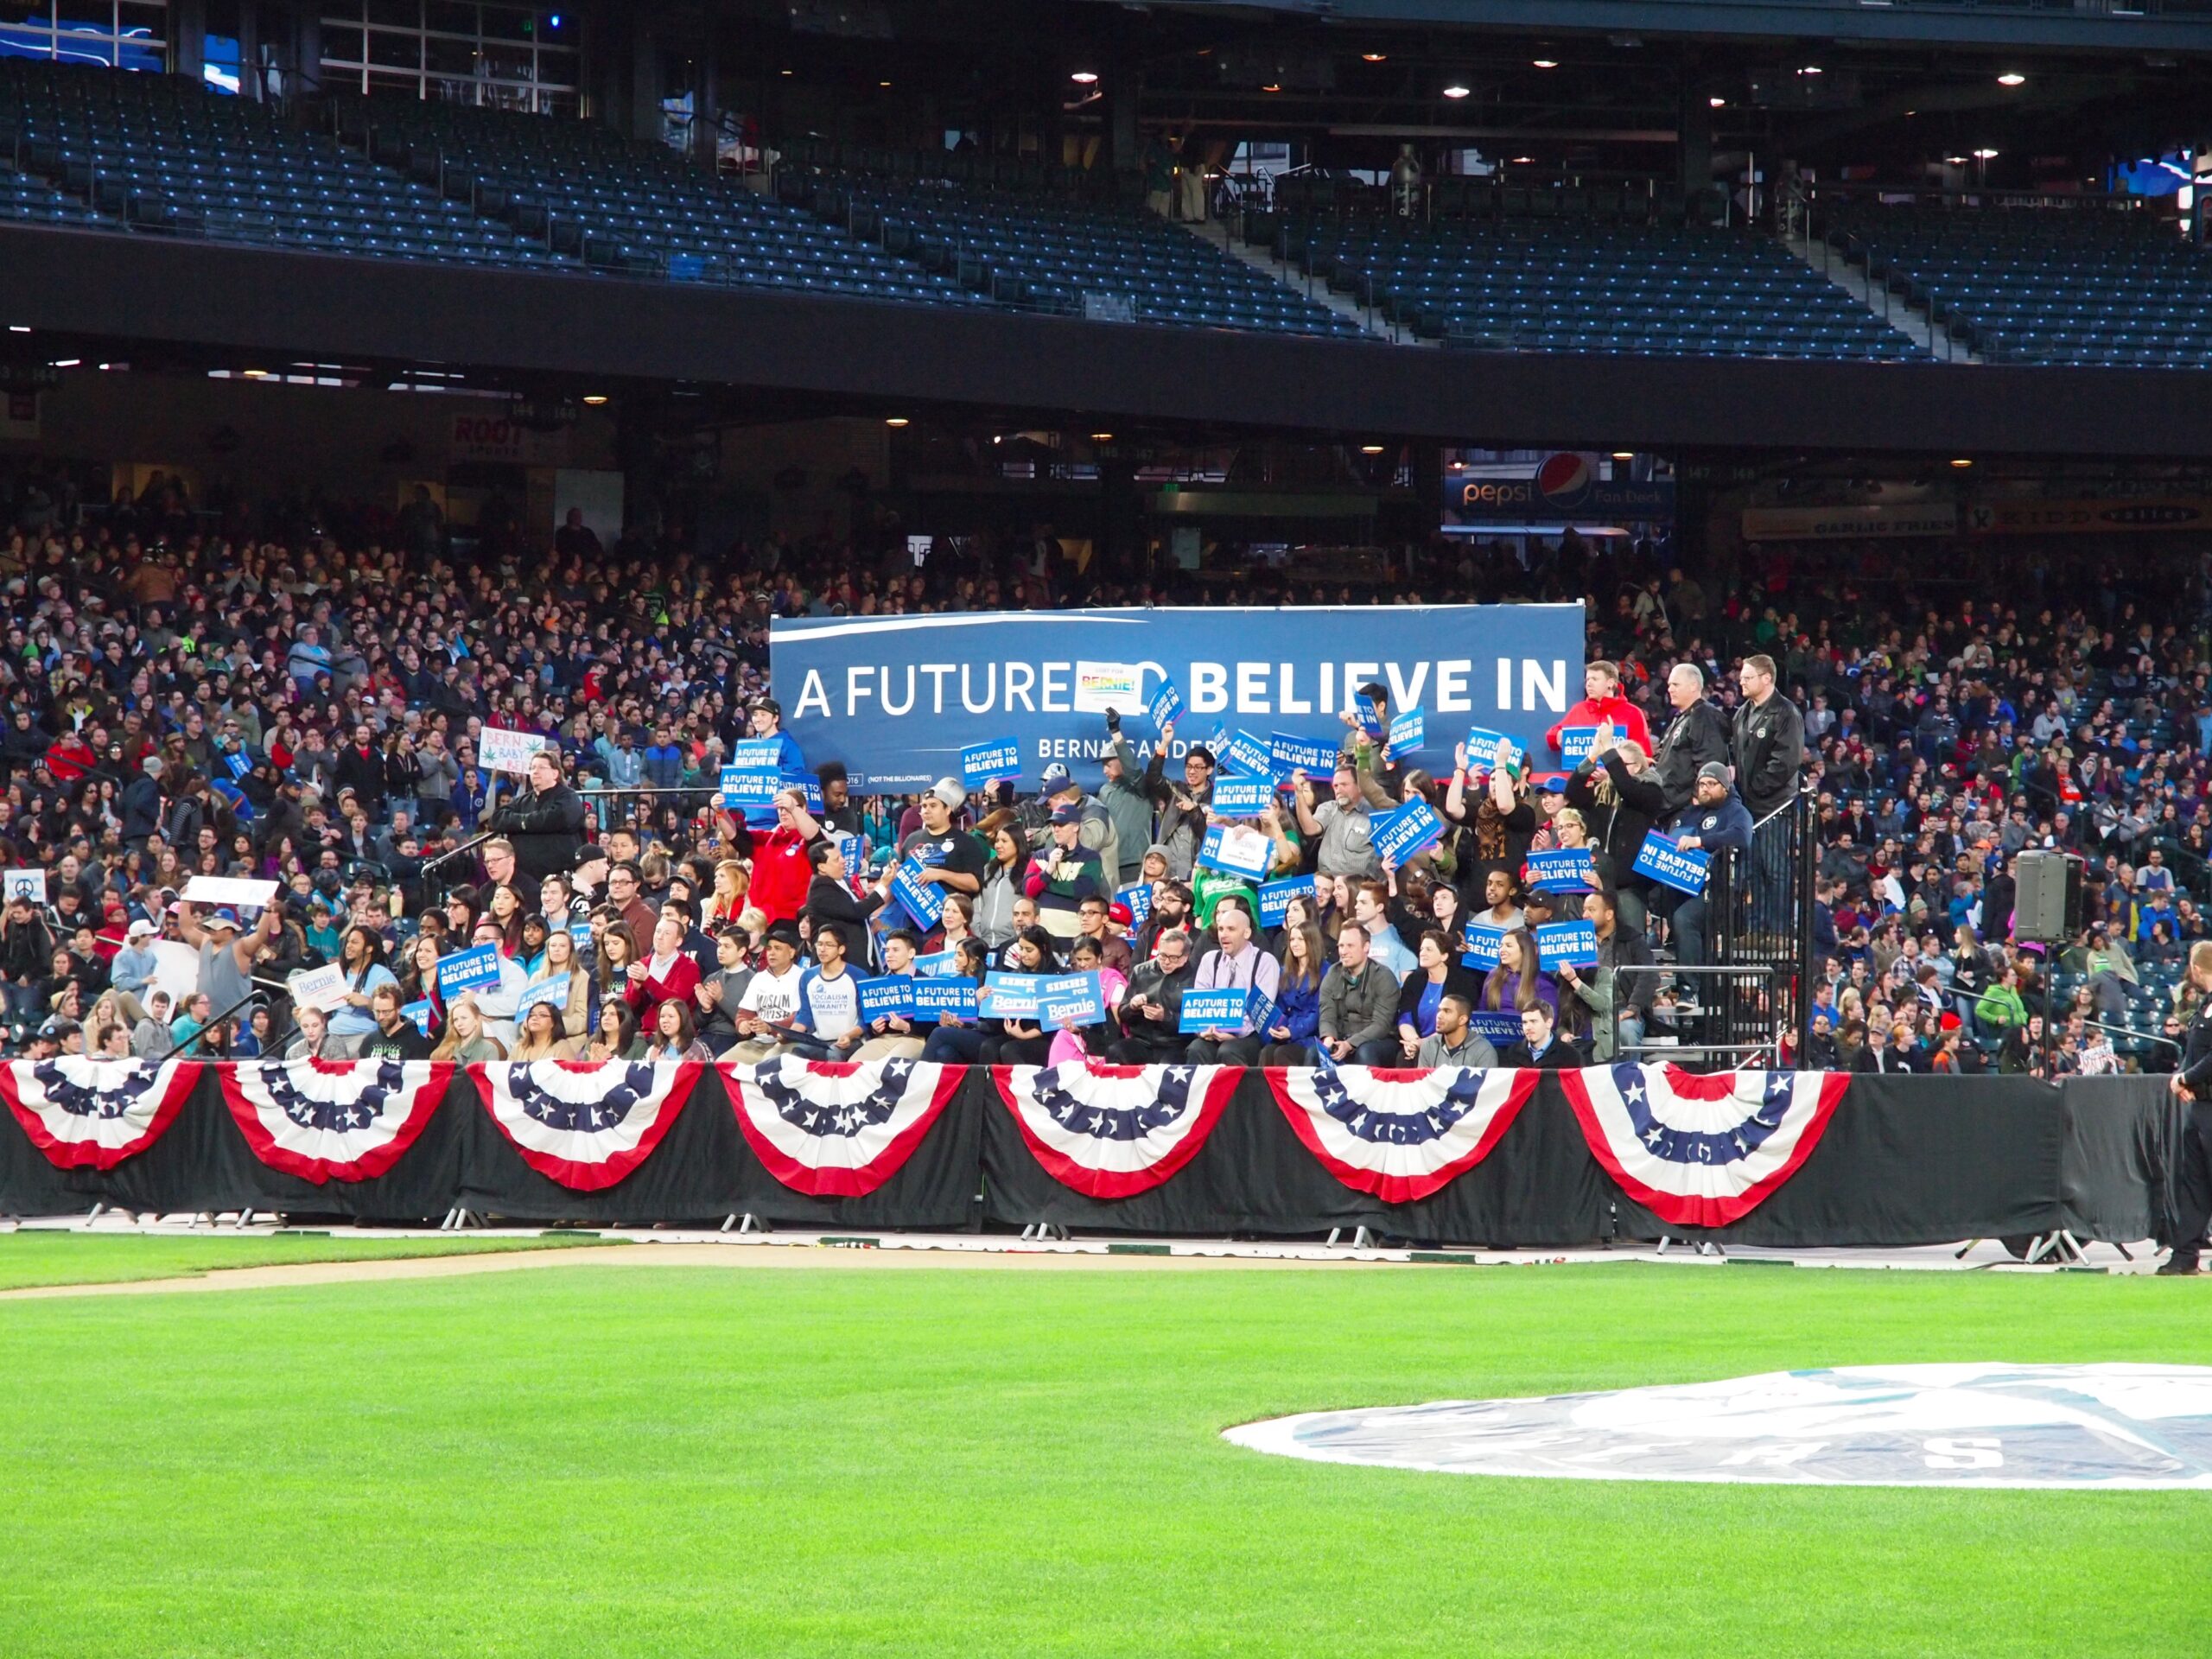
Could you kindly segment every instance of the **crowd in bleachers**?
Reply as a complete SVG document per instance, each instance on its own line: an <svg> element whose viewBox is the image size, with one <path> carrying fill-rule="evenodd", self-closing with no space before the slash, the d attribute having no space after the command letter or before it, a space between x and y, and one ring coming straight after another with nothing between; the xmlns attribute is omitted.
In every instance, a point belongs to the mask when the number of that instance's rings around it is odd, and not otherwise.
<svg viewBox="0 0 2212 1659"><path fill-rule="evenodd" d="M393 513L194 504L158 479L137 499L85 503L54 470L0 470L0 681L7 693L0 867L41 872L43 893L0 918L0 993L17 1038L120 1052L251 1052L291 1027L281 995L239 1014L237 995L336 961L357 995L301 1039L334 1052L390 1041L403 1009L449 1052L721 1052L791 1040L993 1059L1041 1057L1065 1038L1090 1052L1156 1058L1190 1047L1164 1014L1187 984L1270 982L1273 1023L1200 1039L1236 1058L1399 1058L1478 1052L1461 1015L1543 1009L1542 1044L1601 1058L1694 1027L1666 970L1685 938L1611 849L1619 804L1655 778L1652 815L1704 797L1681 730L1738 766L1736 786L1765 813L1738 720L1741 664L1770 657L1801 725L1821 842L1814 1063L1868 1069L2084 1070L2169 1064L2179 956L2207 931L2207 578L2196 557L2032 563L2005 599L1859 591L1834 569L1756 551L1686 572L1649 543L1596 547L1571 536L1526 569L1503 548L1411 548L1379 602L1589 597L1590 653L1619 664L1621 696L1602 713L1635 753L1572 768L1543 753L1518 772L1471 755L1460 779L1397 771L1347 725L1344 767L1263 817L1272 873L1317 872L1317 898L1252 939L1249 887L1193 864L1211 769L1126 749L1089 776L1048 773L1034 799L939 787L915 799L853 798L835 767L819 767L823 798L733 815L714 799L721 761L738 740L778 730L766 683L770 616L1206 601L1184 577L1025 539L953 543L917 571L902 548L766 542L710 557L638 534L611 548L570 524L545 557L494 512L462 543L423 505ZM1078 1035L1014 1021L855 1032L837 982L943 952L962 967L1098 966L1114 998L1110 1020ZM2031 845L2077 849L2090 861L2088 926L2050 953L2012 941L2012 855ZM920 840L950 850L943 923L887 927L881 867ZM1419 792L1450 821L1445 844L1399 870L1373 856L1365 815ZM1521 883L1530 849L1580 844L1604 851L1605 895L1542 895ZM536 732L561 764L546 791L481 765L486 728ZM1600 926L1601 967L1580 976L1535 955L1533 925L1579 910ZM181 899L192 876L274 880L281 899L259 917ZM435 963L474 942L497 945L499 980L446 1007ZM1461 962L1470 925L1508 931L1510 956L1485 974ZM574 975L558 1006L517 1021L531 982ZM1349 599L1252 580L1230 602ZM158 961L182 947L198 970L162 1007ZM2049 995L2056 1027L2047 1061L2036 1023ZM498 839L442 864L438 855L484 832Z"/></svg>

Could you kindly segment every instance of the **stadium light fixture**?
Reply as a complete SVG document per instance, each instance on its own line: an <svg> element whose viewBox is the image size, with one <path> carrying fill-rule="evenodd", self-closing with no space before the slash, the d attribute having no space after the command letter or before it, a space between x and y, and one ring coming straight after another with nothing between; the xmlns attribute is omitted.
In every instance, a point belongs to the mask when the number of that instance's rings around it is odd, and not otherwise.
<svg viewBox="0 0 2212 1659"><path fill-rule="evenodd" d="M1630 461L1635 458L1635 452L1626 451L1611 452L1611 458L1617 461Z"/></svg>
<svg viewBox="0 0 2212 1659"><path fill-rule="evenodd" d="M1387 54L1380 52L1368 52L1361 54L1363 61L1372 64L1387 61Z"/></svg>
<svg viewBox="0 0 2212 1659"><path fill-rule="evenodd" d="M1532 67L1541 70L1549 71L1559 67L1558 60L1546 58L1540 58L1532 60Z"/></svg>
<svg viewBox="0 0 2212 1659"><path fill-rule="evenodd" d="M1976 160L1986 161L1997 158L1999 152L1992 147L1974 149L1974 154Z"/></svg>
<svg viewBox="0 0 2212 1659"><path fill-rule="evenodd" d="M1816 65L1808 65L1801 68L1800 74L1806 76L1818 76L1823 73L1822 67Z"/></svg>
<svg viewBox="0 0 2212 1659"><path fill-rule="evenodd" d="M55 359L50 365L56 369L70 369L81 366L81 359Z"/></svg>
<svg viewBox="0 0 2212 1659"><path fill-rule="evenodd" d="M780 71L780 76L787 78L791 77L796 73L792 68L785 67Z"/></svg>
<svg viewBox="0 0 2212 1659"><path fill-rule="evenodd" d="M1445 98L1456 100L1465 99L1471 95L1471 89L1463 84L1456 83L1445 86L1442 94Z"/></svg>
<svg viewBox="0 0 2212 1659"><path fill-rule="evenodd" d="M1948 156L1944 158L1945 164L1952 166L1964 166L1968 159L1966 156Z"/></svg>
<svg viewBox="0 0 2212 1659"><path fill-rule="evenodd" d="M1089 435L1091 442L1098 443L1110 442L1113 439L1115 435L1109 431L1091 432Z"/></svg>
<svg viewBox="0 0 2212 1659"><path fill-rule="evenodd" d="M1533 164L1535 158L1530 156L1517 156L1510 158L1511 164L1529 165Z"/></svg>
<svg viewBox="0 0 2212 1659"><path fill-rule="evenodd" d="M1261 89L1264 93L1280 93L1282 89L1279 83L1270 83L1263 86Z"/></svg>
<svg viewBox="0 0 2212 1659"><path fill-rule="evenodd" d="M1708 102L1711 108L1717 110L1726 106L1726 100L1723 98L1716 95L1709 97Z"/></svg>
<svg viewBox="0 0 2212 1659"><path fill-rule="evenodd" d="M888 79L879 81L879 88L883 89L890 89L893 84Z"/></svg>
<svg viewBox="0 0 2212 1659"><path fill-rule="evenodd" d="M2008 87L2017 87L2024 84L2025 79L2024 75L2016 72L2008 72L1999 75L1997 79L1999 85Z"/></svg>
<svg viewBox="0 0 2212 1659"><path fill-rule="evenodd" d="M1100 78L1096 72L1085 69L1072 72L1070 77L1071 80L1078 85L1088 86L1095 85Z"/></svg>
<svg viewBox="0 0 2212 1659"><path fill-rule="evenodd" d="M1971 459L1964 458L1955 458L1949 463L1952 467L1958 469L1968 469L1974 464Z"/></svg>
<svg viewBox="0 0 2212 1659"><path fill-rule="evenodd" d="M909 417L897 416L886 418L885 424L889 428L905 428L910 424Z"/></svg>
<svg viewBox="0 0 2212 1659"><path fill-rule="evenodd" d="M1379 456L1384 453L1385 446L1378 443L1371 443L1360 446L1360 451L1363 454L1370 456Z"/></svg>
<svg viewBox="0 0 2212 1659"><path fill-rule="evenodd" d="M30 327L23 325L9 325L9 332L12 334L29 334L32 331Z"/></svg>
<svg viewBox="0 0 2212 1659"><path fill-rule="evenodd" d="M582 398L582 402L588 406L597 407L604 405L609 401L606 394L588 394Z"/></svg>

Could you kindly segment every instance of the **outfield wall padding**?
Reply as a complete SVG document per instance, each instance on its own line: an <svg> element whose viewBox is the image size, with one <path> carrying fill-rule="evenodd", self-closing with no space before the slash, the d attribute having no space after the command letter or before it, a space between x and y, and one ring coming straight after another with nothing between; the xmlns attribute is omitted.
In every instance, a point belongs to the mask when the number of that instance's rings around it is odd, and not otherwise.
<svg viewBox="0 0 2212 1659"><path fill-rule="evenodd" d="M396 1221L436 1220L458 1205L486 1217L636 1224L710 1221L749 1213L770 1223L808 1228L935 1230L1053 1223L1077 1230L1198 1236L1306 1236L1363 1224L1388 1237L1440 1244L1542 1247L1674 1236L1778 1247L1905 1246L2070 1230L2082 1239L2170 1241L2181 1111L2159 1077L2075 1079L2056 1087L2025 1079L1855 1077L1803 1165L1742 1220L1704 1231L1667 1223L1630 1198L1592 1154L1555 1073L1548 1073L1484 1159L1420 1202L1389 1204L1341 1182L1297 1137L1258 1071L1243 1073L1205 1144L1174 1173L1151 1189L1117 1200L1085 1197L1050 1175L1025 1141L991 1074L974 1067L904 1165L866 1197L821 1200L791 1190L766 1171L738 1128L721 1075L707 1067L664 1139L632 1173L603 1191L578 1192L533 1171L490 1118L474 1080L459 1071L421 1134L385 1173L367 1180L312 1183L262 1163L235 1122L211 1062L174 1122L151 1145L107 1170L55 1168L12 1116L0 1112L0 1213L26 1217L80 1214L97 1201L140 1212L257 1211Z"/></svg>

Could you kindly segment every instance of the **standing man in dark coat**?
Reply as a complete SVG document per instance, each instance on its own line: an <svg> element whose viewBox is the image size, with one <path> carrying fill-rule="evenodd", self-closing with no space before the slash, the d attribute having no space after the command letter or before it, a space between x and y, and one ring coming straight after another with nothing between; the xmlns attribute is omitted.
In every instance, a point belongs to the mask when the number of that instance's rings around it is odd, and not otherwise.
<svg viewBox="0 0 2212 1659"><path fill-rule="evenodd" d="M1668 811L1679 811L1692 801L1698 772L1707 762L1731 760L1730 733L1726 719L1719 708L1705 697L1704 671L1693 663L1677 663L1669 674L1666 692L1674 713L1659 741L1655 757L1656 779L1666 794Z"/></svg>
<svg viewBox="0 0 2212 1659"><path fill-rule="evenodd" d="M1795 796L1804 755L1802 716L1793 702L1777 691L1774 659L1762 653L1747 657L1738 672L1745 701L1734 715L1732 750L1738 791L1755 823L1767 817Z"/></svg>
<svg viewBox="0 0 2212 1659"><path fill-rule="evenodd" d="M529 765L529 789L498 807L485 821L485 828L505 834L513 846L517 871L534 888L548 874L569 872L582 844L583 804L576 792L563 780L559 753L546 748L531 756Z"/></svg>

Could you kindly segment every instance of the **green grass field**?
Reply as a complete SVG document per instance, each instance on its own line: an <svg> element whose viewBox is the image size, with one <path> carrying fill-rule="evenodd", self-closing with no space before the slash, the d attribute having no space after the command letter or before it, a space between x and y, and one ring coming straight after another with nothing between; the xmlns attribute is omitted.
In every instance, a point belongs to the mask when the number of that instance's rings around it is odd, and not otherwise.
<svg viewBox="0 0 2212 1659"><path fill-rule="evenodd" d="M606 1242L589 1236L505 1237L481 1236L395 1238L345 1233L321 1236L308 1233L139 1236L33 1230L0 1236L0 1289L142 1281L203 1274L232 1268L333 1262L526 1250Z"/></svg>
<svg viewBox="0 0 2212 1659"><path fill-rule="evenodd" d="M1586 1268L1127 1273L607 1267L182 1297L60 1299L0 1306L0 1484L11 1510L0 1598L0 1654L294 1655L2195 1655L2212 1645L2211 1496L1822 1490L1504 1481L1337 1467L1260 1457L1218 1440L1229 1423L1307 1408L1700 1379L1776 1369L1887 1360L2212 1360L2212 1292L2187 1281L1624 1265Z"/></svg>

